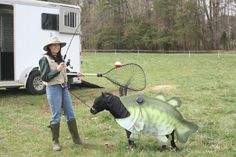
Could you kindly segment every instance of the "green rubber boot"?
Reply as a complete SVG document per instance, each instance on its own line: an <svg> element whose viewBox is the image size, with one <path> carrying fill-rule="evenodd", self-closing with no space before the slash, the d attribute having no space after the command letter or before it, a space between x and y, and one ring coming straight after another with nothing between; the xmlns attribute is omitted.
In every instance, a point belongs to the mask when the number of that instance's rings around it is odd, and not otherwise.
<svg viewBox="0 0 236 157"><path fill-rule="evenodd" d="M74 143L77 144L83 144L82 140L80 138L77 128L76 120L75 119L67 122L68 128L71 134L71 136L73 140Z"/></svg>
<svg viewBox="0 0 236 157"><path fill-rule="evenodd" d="M60 123L56 123L58 124L50 124L50 126L49 126L51 129L52 134L53 148L54 151L60 151L61 149L60 142L59 141L59 137Z"/></svg>

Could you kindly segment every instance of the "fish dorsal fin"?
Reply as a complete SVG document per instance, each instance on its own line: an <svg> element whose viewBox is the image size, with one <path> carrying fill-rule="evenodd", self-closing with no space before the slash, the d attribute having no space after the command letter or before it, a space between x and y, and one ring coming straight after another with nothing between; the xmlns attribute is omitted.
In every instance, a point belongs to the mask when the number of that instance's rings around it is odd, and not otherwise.
<svg viewBox="0 0 236 157"><path fill-rule="evenodd" d="M174 107L176 108L181 106L181 102L180 98L176 97L174 97L170 98L167 102L168 103Z"/></svg>
<svg viewBox="0 0 236 157"><path fill-rule="evenodd" d="M165 102L166 100L165 96L163 95L165 94L160 93L154 98L161 100Z"/></svg>

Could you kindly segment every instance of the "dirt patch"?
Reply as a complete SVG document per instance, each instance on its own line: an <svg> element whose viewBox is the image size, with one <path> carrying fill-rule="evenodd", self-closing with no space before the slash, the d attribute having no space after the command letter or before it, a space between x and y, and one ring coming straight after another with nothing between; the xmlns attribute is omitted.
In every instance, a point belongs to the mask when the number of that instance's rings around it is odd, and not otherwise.
<svg viewBox="0 0 236 157"><path fill-rule="evenodd" d="M36 125L24 123L17 123L17 126L20 128L31 129L35 129L38 127Z"/></svg>
<svg viewBox="0 0 236 157"><path fill-rule="evenodd" d="M176 85L158 85L151 88L151 89L155 91L162 92L170 92L176 89Z"/></svg>
<svg viewBox="0 0 236 157"><path fill-rule="evenodd" d="M41 104L40 112L44 114L46 114L50 112L50 109L48 104L43 104L42 106Z"/></svg>

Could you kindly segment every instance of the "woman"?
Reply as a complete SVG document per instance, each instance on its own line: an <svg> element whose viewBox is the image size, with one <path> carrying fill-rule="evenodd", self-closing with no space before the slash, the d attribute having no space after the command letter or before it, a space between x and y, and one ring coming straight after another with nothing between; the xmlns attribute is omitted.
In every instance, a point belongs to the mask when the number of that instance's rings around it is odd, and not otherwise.
<svg viewBox="0 0 236 157"><path fill-rule="evenodd" d="M82 144L82 141L79 136L76 123L75 117L72 106L72 102L70 94L68 90L67 82L66 67L65 63L63 61L61 53L61 48L67 44L61 41L56 37L52 37L47 44L42 48L47 52L39 61L40 70L41 74L41 78L46 86L46 93L51 112L52 118L49 127L51 128L53 144L53 150L58 151L62 149L59 142L59 137L60 123L62 111L67 121L67 124L73 140L74 144Z"/></svg>

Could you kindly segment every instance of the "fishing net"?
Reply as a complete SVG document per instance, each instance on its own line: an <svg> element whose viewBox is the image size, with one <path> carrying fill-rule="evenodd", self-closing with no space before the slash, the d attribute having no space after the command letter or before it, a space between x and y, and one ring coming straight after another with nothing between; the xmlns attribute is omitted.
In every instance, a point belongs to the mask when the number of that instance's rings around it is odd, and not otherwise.
<svg viewBox="0 0 236 157"><path fill-rule="evenodd" d="M115 67L106 72L102 74L97 74L98 77L103 77L107 79L113 83L121 87L136 91L140 91L146 88L146 78L145 73L143 69L140 65L133 63L127 63L129 64L125 64L119 67Z"/></svg>

